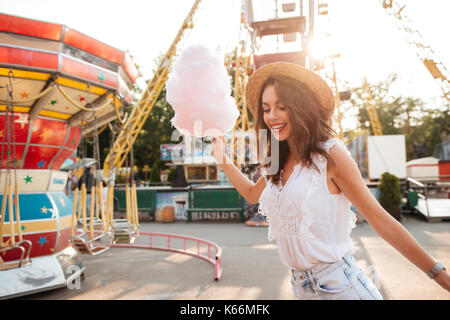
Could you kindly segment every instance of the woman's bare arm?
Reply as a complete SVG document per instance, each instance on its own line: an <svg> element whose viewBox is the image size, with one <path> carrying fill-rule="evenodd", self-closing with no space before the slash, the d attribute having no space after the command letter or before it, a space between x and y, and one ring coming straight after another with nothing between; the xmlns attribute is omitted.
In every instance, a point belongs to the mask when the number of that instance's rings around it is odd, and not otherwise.
<svg viewBox="0 0 450 320"><path fill-rule="evenodd" d="M402 225L396 220L384 209L370 192L365 183L355 162L344 148L338 145L336 145L330 149L330 155L334 161L335 165L329 169L328 174L351 202L361 213L374 230L378 234L411 262L424 272L428 272L435 264L436 260L431 257ZM444 288L450 292L450 277L446 271L442 270L434 279Z"/></svg>
<svg viewBox="0 0 450 320"><path fill-rule="evenodd" d="M213 139L212 148L212 155L216 158L217 162L222 170L226 175L232 184L236 189L249 203L253 204L257 203L261 194L265 187L266 183L263 177L260 177L256 183L249 180L234 164L232 160L227 157L223 151L224 150L225 140L222 136L221 138Z"/></svg>

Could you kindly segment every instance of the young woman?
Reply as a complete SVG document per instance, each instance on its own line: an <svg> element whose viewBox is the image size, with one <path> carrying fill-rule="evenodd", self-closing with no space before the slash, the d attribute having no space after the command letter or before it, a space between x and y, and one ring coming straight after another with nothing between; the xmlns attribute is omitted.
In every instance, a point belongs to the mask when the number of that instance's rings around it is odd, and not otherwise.
<svg viewBox="0 0 450 320"><path fill-rule="evenodd" d="M213 139L213 155L237 191L250 203L259 203L259 210L269 221L268 240L276 239L281 260L291 271L292 291L297 299L383 299L376 287L356 264L352 256L354 249L350 234L355 225L355 216L350 209L351 202L380 236L445 289L450 291L450 278L444 267L424 250L399 222L384 210L368 189L356 164L342 142L336 138L331 124L334 108L334 97L326 82L311 71L291 63L271 63L257 70L249 79L246 89L246 100L255 119L259 159L267 173L255 183L246 178L224 153L225 138ZM268 142L262 148L266 150L263 155L259 145L259 140ZM278 153L273 144L278 144Z"/></svg>

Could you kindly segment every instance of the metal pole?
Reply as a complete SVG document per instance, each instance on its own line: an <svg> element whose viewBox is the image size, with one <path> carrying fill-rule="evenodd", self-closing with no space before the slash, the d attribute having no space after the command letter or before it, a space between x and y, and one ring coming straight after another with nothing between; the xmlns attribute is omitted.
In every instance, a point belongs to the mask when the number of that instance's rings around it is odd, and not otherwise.
<svg viewBox="0 0 450 320"><path fill-rule="evenodd" d="M313 63L312 58L310 53L311 47L312 42L314 37L314 27L315 5L315 1L313 0L309 0L309 17L308 15L309 21L308 34L307 39L308 59L308 66L311 70L313 67Z"/></svg>

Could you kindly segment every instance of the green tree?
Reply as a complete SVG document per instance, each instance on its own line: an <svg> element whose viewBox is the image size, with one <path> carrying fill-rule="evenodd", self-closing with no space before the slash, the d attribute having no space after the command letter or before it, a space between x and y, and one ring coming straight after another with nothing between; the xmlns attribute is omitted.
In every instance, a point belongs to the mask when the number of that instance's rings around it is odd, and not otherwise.
<svg viewBox="0 0 450 320"><path fill-rule="evenodd" d="M161 93L151 111L147 119L138 135L134 144L134 152L136 165L140 168L147 164L158 162L160 161L160 145L166 143L180 143L177 141L171 141L172 134L175 129L170 121L174 116L174 112L171 106L166 102L166 91L164 87Z"/></svg>
<svg viewBox="0 0 450 320"><path fill-rule="evenodd" d="M151 171L150 182L161 182L160 175L159 166L158 168L158 163L155 161L153 164Z"/></svg>
<svg viewBox="0 0 450 320"><path fill-rule="evenodd" d="M135 164L141 169L144 165L158 162L164 168L164 164L160 162L160 145L166 143L179 143L179 141L171 141L172 135L175 129L170 121L174 116L174 111L167 101L166 98L166 90L164 86L135 141L134 146ZM161 53L154 61L157 67L165 54ZM139 174L143 179L144 175L140 169ZM147 85L151 78L151 77L146 81ZM156 66L153 72L153 75L156 71Z"/></svg>
<svg viewBox="0 0 450 320"><path fill-rule="evenodd" d="M420 125L413 127L409 137L409 141L415 142L419 144L423 144L425 147L425 156L432 156L434 149L437 145L441 143L441 139L440 136L442 132L450 133L450 119L449 115L450 107L448 101L447 104L442 107L434 109L422 109L422 116Z"/></svg>
<svg viewBox="0 0 450 320"><path fill-rule="evenodd" d="M380 184L378 185L379 195L378 202L379 200L380 205L396 219L401 222L402 216L402 212L400 207L402 203L402 199L401 188L398 177L388 172L384 172L381 177Z"/></svg>
<svg viewBox="0 0 450 320"><path fill-rule="evenodd" d="M384 135L395 134L404 134L406 142L407 161L418 157L414 149L414 144L421 144L425 145L426 152L423 156L431 156L435 145L440 142L440 134L444 131L449 132L449 104L447 100L437 101L435 108L425 108L422 100L416 97L407 97L399 95L393 95L391 90L397 79L397 74L391 74L386 80L375 84L368 84L373 96L372 102L375 106L382 129ZM364 130L369 130L369 134L373 134L366 106L365 93L361 86L350 89L352 93L350 101L342 105L344 115L354 113L357 121L356 129L344 132L345 137L350 140L360 132ZM347 82L347 89L352 87ZM356 112L351 111L356 108Z"/></svg>
<svg viewBox="0 0 450 320"><path fill-rule="evenodd" d="M373 98L370 102L375 106L380 124L382 128L383 134L387 135L392 134L402 134L403 128L406 124L414 123L417 119L415 117L420 107L423 103L420 99L400 96L393 96L390 91L397 78L397 74L391 74L386 80L375 84L368 84ZM366 97L366 93L361 86L351 89L352 95L350 101L350 106L358 108L357 117L359 130L369 130L370 134L373 134L368 112L366 108L367 102Z"/></svg>
<svg viewBox="0 0 450 320"><path fill-rule="evenodd" d="M392 209L397 208L401 205L402 201L401 188L399 180L396 176L391 174L388 172L384 172L381 177L380 183L378 187L380 193L378 201L383 208L388 209Z"/></svg>

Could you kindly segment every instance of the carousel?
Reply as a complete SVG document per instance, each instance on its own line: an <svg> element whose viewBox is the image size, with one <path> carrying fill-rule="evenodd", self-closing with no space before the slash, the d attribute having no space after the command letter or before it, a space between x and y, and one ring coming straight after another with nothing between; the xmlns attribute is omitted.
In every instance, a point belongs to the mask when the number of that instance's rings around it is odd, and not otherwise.
<svg viewBox="0 0 450 320"><path fill-rule="evenodd" d="M132 102L131 87L137 78L137 71L126 53L63 25L0 14L0 139L1 151L0 194L1 209L0 216L0 298L8 298L68 285L82 274L85 269L73 239L76 232L73 227L75 218L84 217L83 223L90 222L85 214L86 208L75 213L78 193L73 197L67 195L65 189L69 176L69 172L60 170L63 163L75 155L78 147L86 135L98 136L98 132L112 121L123 116L123 108ZM93 242L94 224L90 223L89 238ZM81 189L80 199L86 202L86 190ZM86 247L86 241L76 238ZM98 193L99 189L92 189L92 193Z"/></svg>

